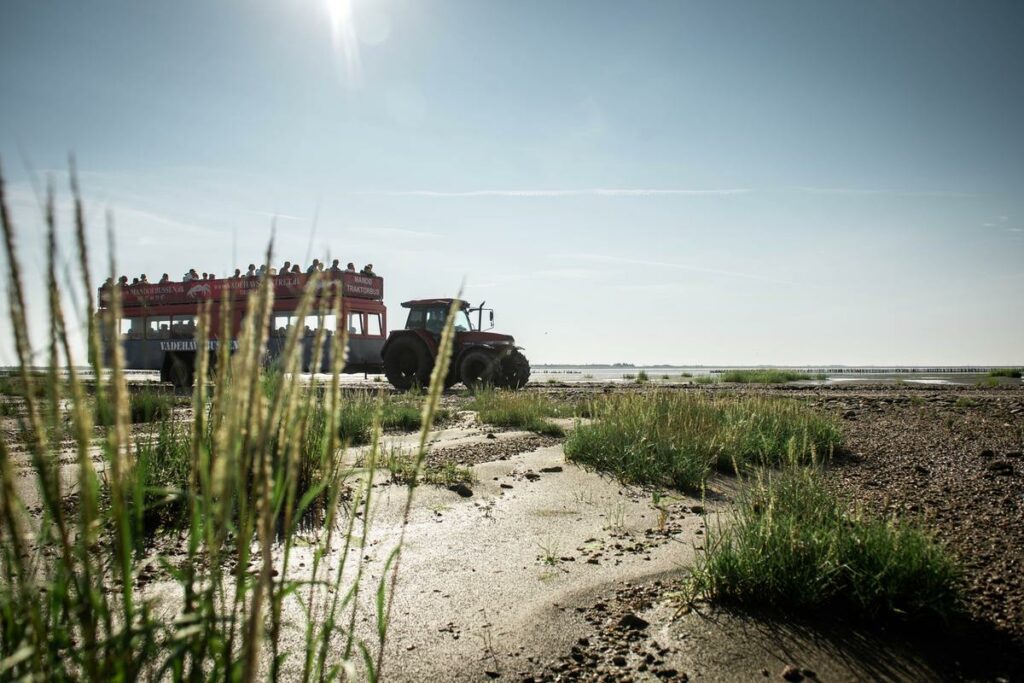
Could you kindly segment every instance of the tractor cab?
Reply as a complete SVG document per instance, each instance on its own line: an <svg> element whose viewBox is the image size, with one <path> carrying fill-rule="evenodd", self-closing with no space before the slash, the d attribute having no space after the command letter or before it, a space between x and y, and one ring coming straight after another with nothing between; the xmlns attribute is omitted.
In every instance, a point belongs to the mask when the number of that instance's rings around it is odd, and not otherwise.
<svg viewBox="0 0 1024 683"><path fill-rule="evenodd" d="M444 386L449 387L460 381L470 387L489 385L505 388L519 388L527 383L530 370L528 361L515 344L513 336L493 332L494 312L482 303L475 308L465 301L448 298L405 301L401 305L409 310L405 329L392 332L382 352L385 372L392 385L404 390L416 385L427 386L436 359L440 338L453 303L456 303L453 324L455 335L452 360ZM485 315L488 323L487 330L483 330Z"/></svg>
<svg viewBox="0 0 1024 683"><path fill-rule="evenodd" d="M402 306L410 309L405 328L409 330L425 330L433 334L440 334L443 330L453 299L431 299L402 302ZM455 319L453 323L454 330L458 333L475 331L479 332L483 331L483 319L484 311L488 313L488 330L494 328L494 310L483 308L483 303L478 307L472 308L468 302L459 301L459 307L455 314Z"/></svg>

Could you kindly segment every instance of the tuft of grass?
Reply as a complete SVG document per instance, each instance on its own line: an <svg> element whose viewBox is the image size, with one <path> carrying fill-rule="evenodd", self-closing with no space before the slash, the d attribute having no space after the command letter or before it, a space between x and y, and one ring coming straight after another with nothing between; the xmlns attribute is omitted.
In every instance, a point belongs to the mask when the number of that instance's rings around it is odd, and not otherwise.
<svg viewBox="0 0 1024 683"><path fill-rule="evenodd" d="M520 428L540 434L558 437L565 436L564 428L548 419L554 417L587 417L591 409L589 402L559 402L542 395L528 392L502 390L498 389L486 389L478 392L467 408L478 412L479 419L484 423L502 427Z"/></svg>
<svg viewBox="0 0 1024 683"><path fill-rule="evenodd" d="M991 376L978 381L976 384L977 387L982 388L998 388L1000 385L999 378Z"/></svg>
<svg viewBox="0 0 1024 683"><path fill-rule="evenodd" d="M680 373L679 377L682 378L692 378L694 374L687 372L682 372L684 373Z"/></svg>
<svg viewBox="0 0 1024 683"><path fill-rule="evenodd" d="M627 373L622 375L622 378L626 380L630 380L631 381L636 380L637 374Z"/></svg>
<svg viewBox="0 0 1024 683"><path fill-rule="evenodd" d="M708 375L699 375L694 378L694 382L699 385L707 385L716 384L720 382L719 378L714 375L706 374Z"/></svg>
<svg viewBox="0 0 1024 683"><path fill-rule="evenodd" d="M972 398L968 397L959 397L955 402L955 407L966 408L976 407L980 404L978 401Z"/></svg>
<svg viewBox="0 0 1024 683"><path fill-rule="evenodd" d="M187 525L189 518L188 494L191 469L191 439L187 425L175 423L168 415L163 418L155 431L138 437L135 442L136 456L135 470L132 478L135 489L132 497L133 513L136 523L136 546L141 547L159 531L180 529Z"/></svg>
<svg viewBox="0 0 1024 683"><path fill-rule="evenodd" d="M815 467L794 467L775 472L762 472L742 496L737 514L726 527L712 528L692 574L691 597L701 596L724 602L808 611L839 611L868 619L896 615L909 620L950 616L959 608L959 568L951 556L928 534L913 525L876 519L859 512L851 512L824 486Z"/></svg>
<svg viewBox="0 0 1024 683"><path fill-rule="evenodd" d="M475 482L475 477L471 468L448 462L438 465L425 460L418 465L415 453L411 453L398 449L391 449L383 465L391 472L391 482L405 485L421 483L425 483L440 486L449 486L460 483L470 484Z"/></svg>
<svg viewBox="0 0 1024 683"><path fill-rule="evenodd" d="M648 375L645 370L640 370L637 374L635 380L636 383L640 384L648 382L650 379Z"/></svg>
<svg viewBox="0 0 1024 683"><path fill-rule="evenodd" d="M338 418L338 434L341 440L352 445L362 445L370 442L375 417L380 410L380 426L383 431L404 432L412 432L420 430L422 426L422 409L417 401L408 394L397 396L386 394L375 395L369 392L354 392L347 395ZM452 411L439 407L434 413L433 426L452 420Z"/></svg>
<svg viewBox="0 0 1024 683"><path fill-rule="evenodd" d="M822 373L812 373L801 371L774 369L755 369L751 370L727 370L721 374L721 381L728 383L747 383L768 384L783 383L795 381L820 380L826 379L826 375Z"/></svg>
<svg viewBox="0 0 1024 683"><path fill-rule="evenodd" d="M47 388L46 377L35 371L28 371L28 383L21 376L4 375L0 376L0 395L11 397L19 397L24 398L27 392L31 392L35 398L41 398L45 396Z"/></svg>
<svg viewBox="0 0 1024 683"><path fill-rule="evenodd" d="M995 378L1001 377L1008 378L1016 378L1018 379L1022 377L1022 368L996 368L988 371L988 376Z"/></svg>
<svg viewBox="0 0 1024 683"><path fill-rule="evenodd" d="M816 412L793 400L762 397L735 397L713 398L703 395L656 392L649 394L606 397L594 404L592 423L578 424L569 436L565 446L566 457L578 463L612 473L624 482L664 485L691 491L700 490L712 470L741 470L753 465L771 465L786 462L810 462L828 456L841 440L839 427L831 417Z"/></svg>
<svg viewBox="0 0 1024 683"><path fill-rule="evenodd" d="M140 390L130 393L128 403L128 417L130 422L135 424L155 422L170 417L173 411L175 399L173 394L156 388L146 387ZM96 400L94 417L96 424L107 427L115 424L116 407L113 402L100 396Z"/></svg>

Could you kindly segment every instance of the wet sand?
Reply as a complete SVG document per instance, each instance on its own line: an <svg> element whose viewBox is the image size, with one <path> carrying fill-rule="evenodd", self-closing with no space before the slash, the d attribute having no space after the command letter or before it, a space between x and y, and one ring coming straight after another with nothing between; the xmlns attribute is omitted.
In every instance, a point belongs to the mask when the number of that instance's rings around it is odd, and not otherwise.
<svg viewBox="0 0 1024 683"><path fill-rule="evenodd" d="M566 463L559 440L478 424L471 412L433 435L430 459L436 464L451 462L473 467L471 494L425 485L416 491L388 640L384 677L393 680L778 680L785 670L790 679L849 680L1013 679L1024 671L1024 571L1024 390L1016 386L998 389L843 384L830 386L718 387L676 386L667 390L771 394L801 399L832 413L843 423L846 445L827 470L836 491L878 513L914 519L935 532L964 562L970 621L923 634L827 619L732 611L709 605L681 614L675 594L704 539L704 524L729 513L738 482L726 476L712 480L705 501L679 494L662 521L648 491ZM405 489L381 472L374 489L371 543L362 560L368 586L375 587L399 533ZM650 391L652 387L589 385L558 387L544 384L526 389L572 399L618 391ZM173 610L176 586L157 572L145 590ZM302 613L293 604L287 642L301 648ZM415 435L388 435L384 448L411 446ZM468 399L451 393L443 401L459 409ZM11 437L12 422L3 420L4 438ZM372 587L362 596L372 613ZM371 623L359 625L370 638ZM299 551L292 566L304 561Z"/></svg>

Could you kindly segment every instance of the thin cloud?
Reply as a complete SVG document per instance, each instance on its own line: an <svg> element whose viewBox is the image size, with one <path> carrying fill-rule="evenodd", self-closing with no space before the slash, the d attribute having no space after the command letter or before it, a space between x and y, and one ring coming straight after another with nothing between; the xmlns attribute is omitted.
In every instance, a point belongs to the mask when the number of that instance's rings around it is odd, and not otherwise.
<svg viewBox="0 0 1024 683"><path fill-rule="evenodd" d="M933 197L966 198L980 196L976 193L949 191L913 191L889 189L844 187L826 187L796 186L789 189L794 191L813 194L853 195L874 196L881 195L915 197Z"/></svg>
<svg viewBox="0 0 1024 683"><path fill-rule="evenodd" d="M419 190L366 192L361 194L392 196L454 198L503 197L510 198L557 198L586 196L603 197L628 197L734 195L748 193L752 190L741 188L717 189L669 189L647 188L585 188L581 189L554 189L550 190L528 189L498 189L454 191Z"/></svg>
<svg viewBox="0 0 1024 683"><path fill-rule="evenodd" d="M774 284L793 284L786 281L757 274L676 263L651 260L628 258L598 254L572 254L565 258L600 263L650 267L708 274L726 277L746 279Z"/></svg>

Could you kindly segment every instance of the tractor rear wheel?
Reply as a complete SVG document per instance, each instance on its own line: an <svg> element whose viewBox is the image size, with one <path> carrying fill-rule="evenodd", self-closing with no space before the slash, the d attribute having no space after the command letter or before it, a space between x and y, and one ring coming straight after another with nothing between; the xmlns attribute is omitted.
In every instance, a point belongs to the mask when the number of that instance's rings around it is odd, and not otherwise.
<svg viewBox="0 0 1024 683"><path fill-rule="evenodd" d="M481 350L473 350L466 354L460 364L460 378L467 388L474 390L490 385L494 386L497 380L499 363L495 356L492 352Z"/></svg>
<svg viewBox="0 0 1024 683"><path fill-rule="evenodd" d="M422 342L412 337L400 337L393 340L389 345L383 359L385 374L392 385L402 391L407 391L414 386L427 387L430 381L430 377L433 366L433 360Z"/></svg>
<svg viewBox="0 0 1024 683"><path fill-rule="evenodd" d="M514 349L502 357L498 366L495 383L498 387L516 390L526 385L529 379L531 368L528 360L518 349Z"/></svg>

